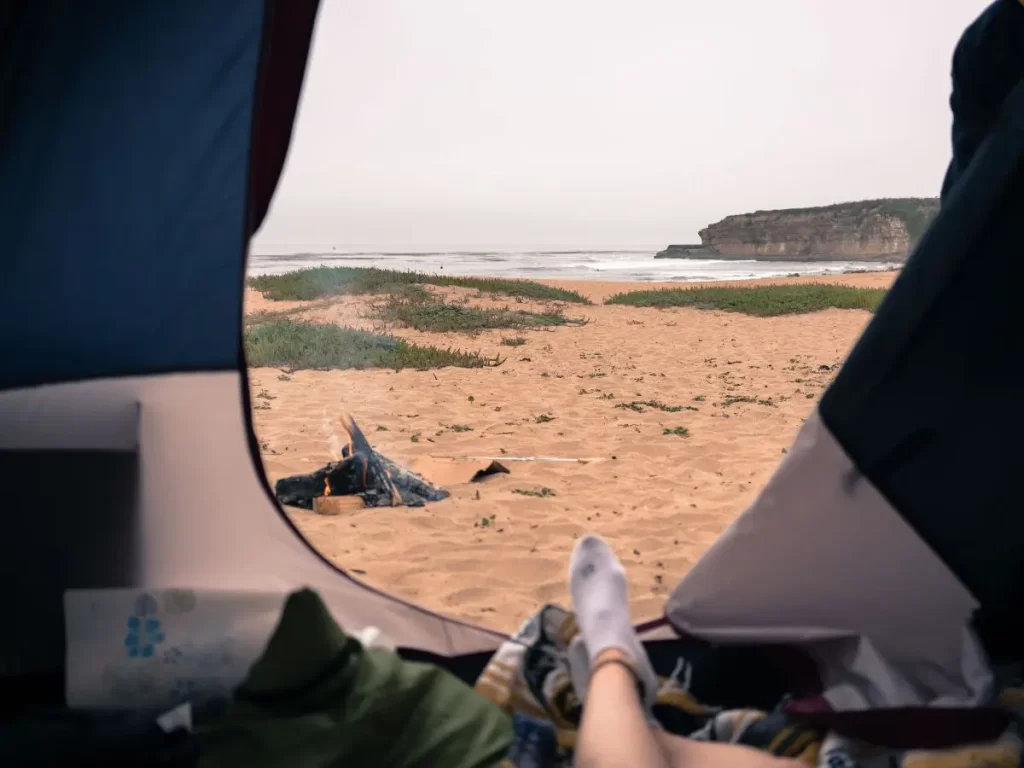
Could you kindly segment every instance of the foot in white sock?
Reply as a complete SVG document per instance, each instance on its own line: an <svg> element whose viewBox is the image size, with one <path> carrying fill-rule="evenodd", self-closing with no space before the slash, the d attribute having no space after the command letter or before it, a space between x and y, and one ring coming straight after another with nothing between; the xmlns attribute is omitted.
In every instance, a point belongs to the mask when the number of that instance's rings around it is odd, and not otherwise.
<svg viewBox="0 0 1024 768"><path fill-rule="evenodd" d="M634 631L629 617L627 581L624 569L606 543L600 537L587 535L577 543L570 561L570 589L577 622L591 664L604 651L615 648L628 656L643 687L645 704L649 707L653 702L657 686L656 677L645 651Z"/></svg>

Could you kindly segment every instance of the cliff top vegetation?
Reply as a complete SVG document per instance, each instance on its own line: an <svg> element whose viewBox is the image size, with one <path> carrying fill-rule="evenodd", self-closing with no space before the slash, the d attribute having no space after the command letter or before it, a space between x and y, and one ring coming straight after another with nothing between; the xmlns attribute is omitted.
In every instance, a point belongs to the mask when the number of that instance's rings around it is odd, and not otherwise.
<svg viewBox="0 0 1024 768"><path fill-rule="evenodd" d="M824 206L770 210L760 210L750 213L730 215L716 224L728 223L733 224L741 223L737 219L770 218L779 219L791 216L813 215L834 216L856 222L873 215L883 215L892 216L902 220L907 229L912 244L918 241L939 211L939 198L885 198L880 199L846 202ZM709 229L717 226L713 224Z"/></svg>

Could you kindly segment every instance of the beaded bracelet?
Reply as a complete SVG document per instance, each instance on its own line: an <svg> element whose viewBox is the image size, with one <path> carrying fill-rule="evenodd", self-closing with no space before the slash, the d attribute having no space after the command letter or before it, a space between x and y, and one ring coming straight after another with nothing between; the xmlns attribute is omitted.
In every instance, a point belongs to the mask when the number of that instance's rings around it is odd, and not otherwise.
<svg viewBox="0 0 1024 768"><path fill-rule="evenodd" d="M599 659L591 666L589 678L593 680L595 674L601 667L613 664L619 664L629 672L636 682L639 695L642 701L645 697L645 687L642 680L631 659L617 655L612 656L605 656Z"/></svg>

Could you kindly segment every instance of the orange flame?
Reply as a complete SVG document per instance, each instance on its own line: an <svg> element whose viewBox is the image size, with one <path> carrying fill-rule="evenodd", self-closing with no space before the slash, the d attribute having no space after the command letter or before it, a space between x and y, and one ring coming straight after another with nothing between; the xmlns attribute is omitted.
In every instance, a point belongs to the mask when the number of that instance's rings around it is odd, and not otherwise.
<svg viewBox="0 0 1024 768"><path fill-rule="evenodd" d="M325 475L324 484L324 489L323 496L331 496L331 487L328 479Z"/></svg>

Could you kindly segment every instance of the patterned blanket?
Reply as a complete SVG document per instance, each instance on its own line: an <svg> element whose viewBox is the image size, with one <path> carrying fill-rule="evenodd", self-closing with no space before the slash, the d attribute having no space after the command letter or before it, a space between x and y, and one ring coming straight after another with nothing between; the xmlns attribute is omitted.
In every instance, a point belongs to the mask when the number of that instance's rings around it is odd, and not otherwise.
<svg viewBox="0 0 1024 768"><path fill-rule="evenodd" d="M813 768L896 768L1015 768L1021 765L1022 742L1017 722L995 742L946 750L895 753L854 742L803 723L781 710L781 703L775 710L714 706L704 702L712 697L698 695L694 661L681 655L661 666L668 672L660 675L654 714L663 729L693 739L740 744L799 761ZM516 738L501 768L565 768L571 766L582 709L569 677L568 647L578 631L573 615L559 606L545 606L496 652L475 685L477 691L513 716ZM1024 714L1024 689L1006 689L1000 702L1017 715Z"/></svg>

